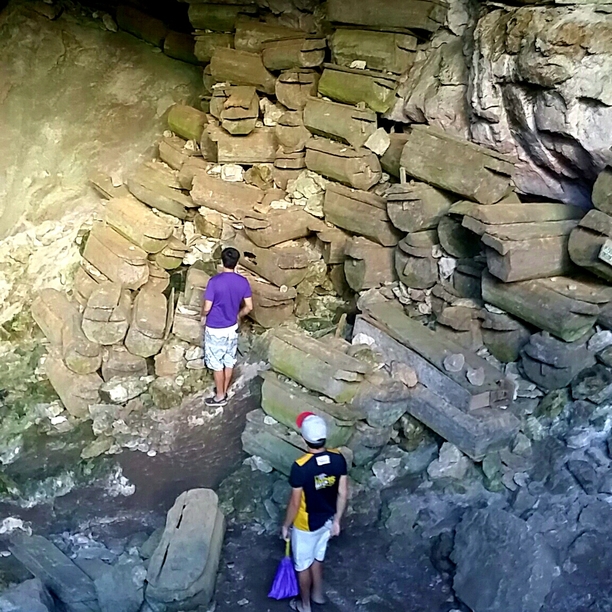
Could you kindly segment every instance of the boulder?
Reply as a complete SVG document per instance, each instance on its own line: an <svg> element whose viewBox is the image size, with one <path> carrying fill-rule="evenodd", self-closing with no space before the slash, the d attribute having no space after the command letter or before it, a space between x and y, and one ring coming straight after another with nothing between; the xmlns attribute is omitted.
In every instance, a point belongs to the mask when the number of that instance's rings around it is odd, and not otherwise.
<svg viewBox="0 0 612 612"><path fill-rule="evenodd" d="M83 254L84 259L86 260L110 280L118 283L129 289L137 289L146 283L149 273L147 261L147 255L145 251L133 244L110 227L96 221L88 238Z"/></svg>
<svg viewBox="0 0 612 612"><path fill-rule="evenodd" d="M39 578L35 578L9 588L0 594L0 612L55 612L55 605L49 593Z"/></svg>
<svg viewBox="0 0 612 612"><path fill-rule="evenodd" d="M379 160L375 154L364 148L356 149L331 141L319 138L313 138L306 144L306 165L308 169L330 179L335 180L357 189L367 190L379 182L382 174Z"/></svg>
<svg viewBox="0 0 612 612"><path fill-rule="evenodd" d="M318 84L318 93L337 102L354 105L364 103L373 111L380 113L386 113L393 103L398 85L397 77L389 73L383 73L370 70L360 70L329 64L324 64L324 69Z"/></svg>
<svg viewBox="0 0 612 612"><path fill-rule="evenodd" d="M298 68L312 68L320 66L324 62L327 45L325 38L305 37L301 38L292 38L281 40L267 42L262 45L262 58L264 65L268 70L275 71L288 70Z"/></svg>
<svg viewBox="0 0 612 612"><path fill-rule="evenodd" d="M318 87L319 75L316 71L309 69L292 69L294 70L283 71L279 76L276 82L275 89L275 94L279 102L291 110L300 110L305 106L309 97L316 95Z"/></svg>
<svg viewBox="0 0 612 612"><path fill-rule="evenodd" d="M337 28L330 38L330 45L333 63L340 66L349 67L356 61L365 62L365 68L369 70L387 71L397 74L402 74L408 71L413 64L416 50L417 40L415 36L409 34L342 28Z"/></svg>
<svg viewBox="0 0 612 612"><path fill-rule="evenodd" d="M364 26L369 29L392 30L399 28L423 30L434 33L443 23L446 12L446 5L434 1L404 0L378 0L373 4L365 4L357 0L330 0L327 9L328 20L338 23L356 26Z"/></svg>
<svg viewBox="0 0 612 612"><path fill-rule="evenodd" d="M395 249L391 247L384 247L365 238L357 236L350 239L345 245L345 251L344 271L348 285L356 292L376 287L392 282L397 278L394 266L394 255Z"/></svg>
<svg viewBox="0 0 612 612"><path fill-rule="evenodd" d="M513 160L496 152L450 135L432 126L412 125L401 158L401 165L408 175L437 187L455 193L484 204L492 204L499 201L510 193L512 188L511 178L513 170ZM464 163L460 166L447 163L451 159L462 159Z"/></svg>
<svg viewBox="0 0 612 612"><path fill-rule="evenodd" d="M226 48L216 48L211 59L210 65L212 77L218 82L225 82L234 85L245 85L254 86L257 90L267 94L274 94L276 80L273 74L267 70L263 63L261 54Z"/></svg>
<svg viewBox="0 0 612 612"><path fill-rule="evenodd" d="M310 97L304 108L304 124L313 134L337 139L347 143L355 148L361 148L377 128L377 116L375 112L333 102L319 98Z"/></svg>
<svg viewBox="0 0 612 612"><path fill-rule="evenodd" d="M455 445L445 442L440 448L438 458L431 463L427 469L427 473L432 480L461 480L465 477L470 466L470 461Z"/></svg>
<svg viewBox="0 0 612 612"><path fill-rule="evenodd" d="M33 575L41 581L45 588L65 606L67 612L102 612L98 605L94 585L91 579L54 545L48 540L40 536L30 535L20 532L11 537L9 548L11 552Z"/></svg>
<svg viewBox="0 0 612 612"><path fill-rule="evenodd" d="M210 489L194 489L182 493L168 513L164 532L160 542L149 562L145 595L147 601L153 610L162 609L171 612L188 609L195 609L199 606L207 606L212 599L225 530L225 517L218 507L218 499L216 493Z"/></svg>
<svg viewBox="0 0 612 612"><path fill-rule="evenodd" d="M457 597L475 612L499 612L514 609L524 612L537 612L541 609L557 571L552 553L540 535L533 532L523 520L499 508L490 507L479 510L467 510L457 528L451 558L456 566L453 587Z"/></svg>

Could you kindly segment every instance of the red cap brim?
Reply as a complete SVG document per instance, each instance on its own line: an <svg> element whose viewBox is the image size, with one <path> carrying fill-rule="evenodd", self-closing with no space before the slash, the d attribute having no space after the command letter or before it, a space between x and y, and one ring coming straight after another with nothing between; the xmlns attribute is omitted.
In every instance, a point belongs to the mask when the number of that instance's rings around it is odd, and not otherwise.
<svg viewBox="0 0 612 612"><path fill-rule="evenodd" d="M301 428L304 420L309 416L315 415L314 414L314 413L306 411L299 414L296 419L296 424L298 428Z"/></svg>

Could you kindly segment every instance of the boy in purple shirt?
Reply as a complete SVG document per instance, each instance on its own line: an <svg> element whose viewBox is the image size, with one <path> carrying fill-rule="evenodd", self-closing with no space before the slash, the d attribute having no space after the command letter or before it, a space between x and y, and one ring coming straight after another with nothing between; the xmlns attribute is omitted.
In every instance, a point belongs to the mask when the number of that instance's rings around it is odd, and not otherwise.
<svg viewBox="0 0 612 612"><path fill-rule="evenodd" d="M236 360L238 332L238 323L253 309L251 289L247 279L234 271L241 255L234 247L223 249L221 256L223 267L222 271L210 279L205 290L203 309L203 322L205 326L204 341L205 361L208 368L214 371L215 395L205 400L207 406L224 406L227 402L227 392L230 385Z"/></svg>

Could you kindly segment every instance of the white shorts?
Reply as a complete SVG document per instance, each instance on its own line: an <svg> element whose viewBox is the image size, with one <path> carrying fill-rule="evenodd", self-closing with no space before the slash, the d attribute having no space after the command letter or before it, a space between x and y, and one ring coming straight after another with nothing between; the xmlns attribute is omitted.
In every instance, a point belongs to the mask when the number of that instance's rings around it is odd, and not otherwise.
<svg viewBox="0 0 612 612"><path fill-rule="evenodd" d="M326 522L324 526L313 532L304 531L293 527L291 533L291 541L295 570L299 572L307 570L313 564L315 560L320 562L324 561L332 525L331 519Z"/></svg>

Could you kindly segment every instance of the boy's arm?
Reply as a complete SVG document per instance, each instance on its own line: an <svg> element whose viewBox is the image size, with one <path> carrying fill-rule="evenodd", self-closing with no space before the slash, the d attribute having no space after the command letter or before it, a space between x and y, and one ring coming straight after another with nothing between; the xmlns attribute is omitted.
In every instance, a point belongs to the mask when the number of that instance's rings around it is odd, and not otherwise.
<svg viewBox="0 0 612 612"><path fill-rule="evenodd" d="M214 303L210 300L204 300L202 310L202 317L204 318L209 314L213 304Z"/></svg>
<svg viewBox="0 0 612 612"><path fill-rule="evenodd" d="M243 300L243 305L239 312L238 316L238 320L241 320L251 312L253 308L253 304L252 297L245 297Z"/></svg>
<svg viewBox="0 0 612 612"><path fill-rule="evenodd" d="M339 535L341 529L340 524L341 519L346 509L348 498L348 475L342 475L339 482L338 495L336 505L336 514L334 515L331 533L332 537Z"/></svg>
<svg viewBox="0 0 612 612"><path fill-rule="evenodd" d="M283 524L281 532L284 540L289 540L289 529L293 524L299 510L303 489L301 488L292 488L291 496L287 508L285 520Z"/></svg>

